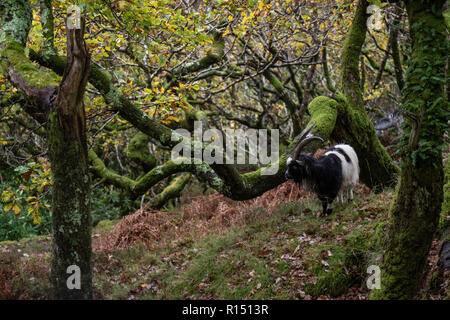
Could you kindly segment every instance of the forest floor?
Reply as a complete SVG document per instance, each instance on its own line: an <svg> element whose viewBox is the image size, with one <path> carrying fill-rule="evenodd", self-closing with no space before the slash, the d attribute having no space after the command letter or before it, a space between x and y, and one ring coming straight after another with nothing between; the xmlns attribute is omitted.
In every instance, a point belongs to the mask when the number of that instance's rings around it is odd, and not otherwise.
<svg viewBox="0 0 450 320"><path fill-rule="evenodd" d="M362 185L358 186L354 201L336 205L333 214L327 217L319 216L321 206L316 197L288 182L255 199L243 202L232 201L218 194L183 197L180 208L168 211L148 211L143 209L118 221L102 221L93 230L93 253L94 299L368 299L369 293L366 283L368 266L380 264L388 217L388 210L393 194L393 189L376 195ZM36 237L14 242L0 242L0 299L48 299L50 290L49 279L51 237ZM437 267L439 240L435 239L428 259L428 275L420 299L449 299L449 275L440 275Z"/></svg>
<svg viewBox="0 0 450 320"><path fill-rule="evenodd" d="M192 181L175 209L159 211L142 209L118 221L103 220L92 230L94 299L346 299L361 300L368 299L370 291L367 287L367 266L380 265L388 226L388 213L395 191L387 189L377 195L361 184L356 189L354 201L336 205L333 213L326 217L320 216L321 206L316 196L297 187L291 182L287 182L253 200L236 202L216 193L204 194L200 186ZM50 266L51 236L41 236L19 240L0 242L0 299L48 299L50 295ZM427 275L418 299L450 299L450 272L441 274L437 264L441 241L437 235L428 254ZM450 149L446 149L444 159L448 159Z"/></svg>

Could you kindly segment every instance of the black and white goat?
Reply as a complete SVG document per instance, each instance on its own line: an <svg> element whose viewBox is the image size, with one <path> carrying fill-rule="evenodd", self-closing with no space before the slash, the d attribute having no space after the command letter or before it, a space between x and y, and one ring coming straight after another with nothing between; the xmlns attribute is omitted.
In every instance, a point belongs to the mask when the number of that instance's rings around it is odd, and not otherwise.
<svg viewBox="0 0 450 320"><path fill-rule="evenodd" d="M304 130L298 143L294 150L292 158L287 158L287 164L288 168L285 174L286 179L292 179L298 184L316 193L323 206L323 214L327 215L331 214L333 200L339 195L342 204L343 202L343 193L348 192L349 200L353 200L353 188L356 184L359 178L359 167L358 158L354 150L350 145L344 144L339 144L327 150L324 155L316 159L311 154L301 153L302 148L312 141L317 140L324 141L319 136L308 135L315 123L314 121L309 127Z"/></svg>

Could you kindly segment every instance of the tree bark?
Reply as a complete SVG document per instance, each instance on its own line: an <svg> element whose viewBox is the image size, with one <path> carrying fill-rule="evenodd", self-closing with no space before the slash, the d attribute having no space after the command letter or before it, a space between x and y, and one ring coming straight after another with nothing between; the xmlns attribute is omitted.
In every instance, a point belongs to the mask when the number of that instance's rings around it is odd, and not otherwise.
<svg viewBox="0 0 450 320"><path fill-rule="evenodd" d="M145 171L149 171L157 165L157 161L154 155L150 153L148 147L148 143L150 142L150 138L142 132L138 132L130 141L128 148L128 158L133 161L136 161L137 163L142 165Z"/></svg>
<svg viewBox="0 0 450 320"><path fill-rule="evenodd" d="M403 161L400 180L397 186L395 199L390 211L390 224L387 248L381 270L381 290L374 290L371 295L372 299L413 299L420 288L432 239L437 227L443 196L443 174L441 149L443 144L443 134L447 124L448 102L445 98L443 91L445 63L449 51L442 11L443 1L406 1L412 42L412 55L408 62L408 68L406 73L403 104L408 120L405 127L405 135L401 150Z"/></svg>
<svg viewBox="0 0 450 320"><path fill-rule="evenodd" d="M51 275L54 288L54 298L59 299L92 299L91 252L90 183L88 171L88 165L85 114L83 98L89 72L90 58L83 39L84 31L84 26L80 29L67 29L67 66L62 80L60 84L56 101L50 113L48 127L49 157L51 161L53 186L52 205L53 239L53 254ZM81 273L80 288L68 288L68 266L78 266Z"/></svg>
<svg viewBox="0 0 450 320"><path fill-rule="evenodd" d="M398 45L398 29L400 25L401 17L401 8L397 5L394 10L394 16L391 28L392 27L390 40L391 54L394 64L395 75L397 84L401 92L404 86L403 72Z"/></svg>
<svg viewBox="0 0 450 320"><path fill-rule="evenodd" d="M341 83L342 93L335 94L335 99L339 102L337 122L332 136L335 141L340 142L344 141L353 146L359 158L360 170L360 180L369 187L378 190L386 186L392 186L395 182L398 169L376 136L376 132L373 124L368 117L364 109L363 95L360 84L359 65L359 57L365 40L367 29L367 8L369 4L367 0L359 0L353 21L345 39L342 56L341 69Z"/></svg>
<svg viewBox="0 0 450 320"><path fill-rule="evenodd" d="M52 0L40 0L40 11L42 31L44 39L43 40L42 50L45 52L49 51L54 52L54 22L53 9Z"/></svg>
<svg viewBox="0 0 450 320"><path fill-rule="evenodd" d="M2 15L0 46L2 59L0 65L2 72L16 88L20 89L27 98L24 109L41 124L47 123L47 137L52 170L52 198L53 250L51 275L54 288L54 299L92 299L91 262L90 184L88 170L87 142L83 97L89 72L89 57L83 39L83 28L78 30L68 30L67 41L67 62L61 83L55 74L38 68L26 57L24 48L32 20L31 8L28 1L24 0L6 1ZM70 265L80 270L80 290L76 278L71 277ZM67 284L69 279L73 279L74 288ZM40 4L50 5L50 1L44 1ZM43 14L50 18L50 12Z"/></svg>
<svg viewBox="0 0 450 320"><path fill-rule="evenodd" d="M150 207L155 209L159 209L165 205L168 201L177 197L181 194L186 185L189 181L192 175L188 173L189 174L184 174L177 177L172 180L167 187L153 198L150 203Z"/></svg>

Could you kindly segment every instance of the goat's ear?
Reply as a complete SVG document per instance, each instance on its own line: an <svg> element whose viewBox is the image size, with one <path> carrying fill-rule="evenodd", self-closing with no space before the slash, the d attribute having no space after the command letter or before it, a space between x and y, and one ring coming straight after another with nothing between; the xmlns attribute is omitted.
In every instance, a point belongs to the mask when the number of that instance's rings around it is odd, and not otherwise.
<svg viewBox="0 0 450 320"><path fill-rule="evenodd" d="M304 166L305 164L305 162L304 161L296 160L296 163L301 166Z"/></svg>

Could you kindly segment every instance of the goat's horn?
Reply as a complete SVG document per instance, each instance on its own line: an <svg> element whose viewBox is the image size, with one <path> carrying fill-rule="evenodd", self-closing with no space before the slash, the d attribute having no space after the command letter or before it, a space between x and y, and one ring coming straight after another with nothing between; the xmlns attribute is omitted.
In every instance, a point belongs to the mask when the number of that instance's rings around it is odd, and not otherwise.
<svg viewBox="0 0 450 320"><path fill-rule="evenodd" d="M300 137L296 147L294 148L293 155L293 159L297 159L300 153L301 149L305 144L303 144L303 142L313 127L316 123L315 119L306 129L304 129L300 135ZM307 143L312 142L308 140ZM320 139L322 138L318 137L316 137Z"/></svg>
<svg viewBox="0 0 450 320"><path fill-rule="evenodd" d="M303 140L309 133L316 123L316 120L315 120L305 129L304 129L300 135L300 137L299 142Z"/></svg>
<svg viewBox="0 0 450 320"><path fill-rule="evenodd" d="M301 142L298 146L298 148L297 153L293 155L293 159L297 159L303 147L315 140L320 140L318 141L324 142L324 139L320 138L322 137L315 136L311 136L306 138L302 141Z"/></svg>

